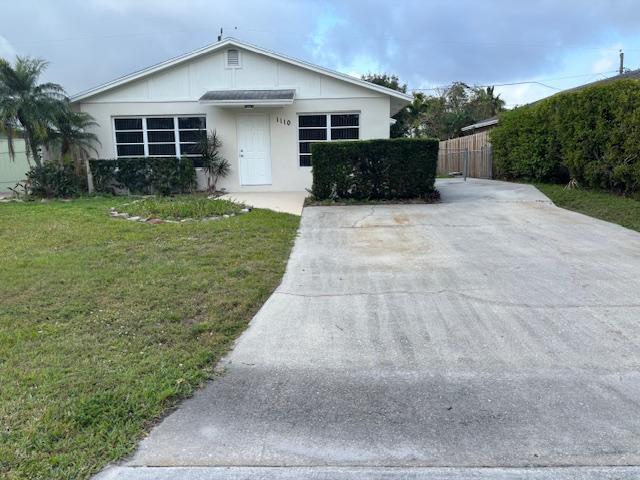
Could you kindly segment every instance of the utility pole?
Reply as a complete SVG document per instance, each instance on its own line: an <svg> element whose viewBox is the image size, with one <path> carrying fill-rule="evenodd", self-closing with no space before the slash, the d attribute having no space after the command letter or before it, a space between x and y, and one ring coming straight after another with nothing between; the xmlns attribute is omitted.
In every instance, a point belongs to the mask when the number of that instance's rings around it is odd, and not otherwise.
<svg viewBox="0 0 640 480"><path fill-rule="evenodd" d="M221 26L220 31L220 32L218 36L218 41L219 43L222 39L223 35L223 29Z"/></svg>
<svg viewBox="0 0 640 480"><path fill-rule="evenodd" d="M624 53L621 48L619 52L620 61L619 66L619 73L621 76L624 72Z"/></svg>

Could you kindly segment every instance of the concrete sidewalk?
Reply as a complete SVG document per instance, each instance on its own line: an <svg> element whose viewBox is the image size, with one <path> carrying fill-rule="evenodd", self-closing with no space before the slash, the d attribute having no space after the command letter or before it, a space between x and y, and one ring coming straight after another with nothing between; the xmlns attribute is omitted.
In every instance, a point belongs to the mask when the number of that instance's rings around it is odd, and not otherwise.
<svg viewBox="0 0 640 480"><path fill-rule="evenodd" d="M444 200L441 204L306 208L283 282L259 312L223 364L226 371L156 427L116 478L155 478L146 467L185 467L178 478L295 478L415 478L516 478L513 468L542 467L531 478L637 478L638 469L621 467L640 463L640 233L555 207L534 187L501 182L448 180L438 183ZM304 468L342 469L352 476L322 476ZM297 467L277 477L271 466ZM591 469L587 476L584 466L616 466L620 469Z"/></svg>
<svg viewBox="0 0 640 480"><path fill-rule="evenodd" d="M261 208L273 210L278 212L289 213L301 216L305 198L309 195L308 192L237 192L223 195L221 198L235 201L256 208Z"/></svg>

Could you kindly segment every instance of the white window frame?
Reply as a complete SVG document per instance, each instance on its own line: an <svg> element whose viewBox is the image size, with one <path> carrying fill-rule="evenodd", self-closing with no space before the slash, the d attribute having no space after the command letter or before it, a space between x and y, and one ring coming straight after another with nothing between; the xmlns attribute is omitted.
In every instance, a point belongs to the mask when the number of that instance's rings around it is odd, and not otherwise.
<svg viewBox="0 0 640 480"><path fill-rule="evenodd" d="M179 118L192 118L196 117L205 119L205 132L206 130L206 114L203 113L199 114L163 115L132 115L116 116L112 117L112 126L115 158L137 158L141 156L137 155L132 155L118 156L118 145L141 145L138 143L121 143L117 142L117 133L134 132L140 132L140 130L116 130L115 123L117 119L142 119L142 126L144 157L158 158L167 157L173 157L173 155L149 155L149 148L147 119L152 118L173 118L174 126L173 130L169 129L161 129L163 130L152 129L149 131L163 131L167 132L174 131L174 142L152 142L152 144L174 144L176 151L175 158L190 157L198 157L198 154L186 154L182 155L180 144L194 144L198 142L180 142L180 131L201 131L201 128L179 129Z"/></svg>
<svg viewBox="0 0 640 480"><path fill-rule="evenodd" d="M305 166L300 165L300 156L303 155L311 157L311 154L301 153L300 148L300 143L315 143L335 141L339 141L360 140L360 129L361 111L333 112L328 112L330 113L320 112L298 112L298 130L297 134L298 142L298 151L296 160L297 162L298 168L311 168L311 165ZM300 140L299 133L300 130L317 130L323 127L300 127L300 116L321 116L323 115L326 117L326 140ZM358 115L358 126L349 126L331 127L331 115ZM350 139L332 140L331 133L333 129L344 129L346 128L358 130L358 139Z"/></svg>

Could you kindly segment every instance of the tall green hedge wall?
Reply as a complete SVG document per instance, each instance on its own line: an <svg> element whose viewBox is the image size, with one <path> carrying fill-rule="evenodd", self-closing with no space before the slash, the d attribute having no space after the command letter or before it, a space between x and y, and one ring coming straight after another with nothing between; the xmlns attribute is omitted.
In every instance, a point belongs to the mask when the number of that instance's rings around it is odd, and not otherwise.
<svg viewBox="0 0 640 480"><path fill-rule="evenodd" d="M312 148L312 163L313 183L312 192L316 199L393 199L426 197L433 192L436 172L438 151L438 141L434 139L415 139L400 138L390 139L313 143Z"/></svg>
<svg viewBox="0 0 640 480"><path fill-rule="evenodd" d="M612 83L588 87L577 91L558 94L532 105L521 107L501 114L498 126L491 131L490 136L494 154L494 170L499 178L562 182L574 179L584 186L630 193L640 191L640 81L623 80Z"/></svg>
<svg viewBox="0 0 640 480"><path fill-rule="evenodd" d="M196 175L192 160L188 158L162 157L158 158L140 157L142 158L96 159L89 161L94 184L94 188L97 192L108 193L117 193L122 192L134 194L158 194L167 195L173 193L186 193L192 191L196 182Z"/></svg>

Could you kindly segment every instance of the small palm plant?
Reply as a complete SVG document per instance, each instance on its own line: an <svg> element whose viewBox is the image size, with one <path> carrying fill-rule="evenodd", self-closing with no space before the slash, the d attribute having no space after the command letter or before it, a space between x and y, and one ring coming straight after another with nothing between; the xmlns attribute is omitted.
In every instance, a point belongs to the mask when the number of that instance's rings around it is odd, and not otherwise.
<svg viewBox="0 0 640 480"><path fill-rule="evenodd" d="M47 136L48 144L56 149L61 161L73 161L77 175L80 174L82 169L82 160L90 155L91 152L98 153L96 145L101 143L96 134L89 131L92 127L98 126L91 115L83 112L74 112L66 105L54 118L50 129Z"/></svg>
<svg viewBox="0 0 640 480"><path fill-rule="evenodd" d="M202 135L198 143L198 147L203 165L203 168L207 176L207 188L209 193L216 192L216 185L219 179L227 176L230 172L230 164L228 160L223 157L220 151L222 144L215 130L211 131Z"/></svg>
<svg viewBox="0 0 640 480"><path fill-rule="evenodd" d="M49 141L59 147L61 157L72 156L88 155L91 150L97 154L96 144L100 144L98 137L88 129L98 126L91 115L83 112L75 112L66 107L53 119L53 128L49 134Z"/></svg>

